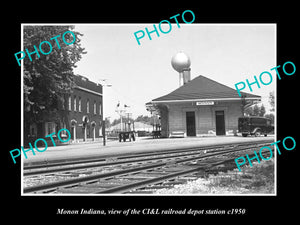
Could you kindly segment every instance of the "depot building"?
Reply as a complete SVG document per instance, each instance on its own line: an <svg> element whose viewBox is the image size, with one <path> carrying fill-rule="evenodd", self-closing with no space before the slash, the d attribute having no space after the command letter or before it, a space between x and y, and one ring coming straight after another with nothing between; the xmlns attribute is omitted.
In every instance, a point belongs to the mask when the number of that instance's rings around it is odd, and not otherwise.
<svg viewBox="0 0 300 225"><path fill-rule="evenodd" d="M260 96L242 92L243 99L239 96L236 90L204 76L201 75L190 81L189 75L180 87L168 94L154 99L146 104L147 109L160 117L160 121L161 137L192 136L219 135L224 135L235 134L238 129L238 117L243 116L243 104L249 106L261 100Z"/></svg>

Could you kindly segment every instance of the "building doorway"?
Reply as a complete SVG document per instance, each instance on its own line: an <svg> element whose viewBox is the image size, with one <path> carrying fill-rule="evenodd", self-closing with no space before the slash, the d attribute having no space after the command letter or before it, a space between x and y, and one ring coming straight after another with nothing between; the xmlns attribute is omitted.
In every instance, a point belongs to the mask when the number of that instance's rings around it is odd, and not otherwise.
<svg viewBox="0 0 300 225"><path fill-rule="evenodd" d="M196 136L196 132L195 117L195 112L186 112L186 122L187 136Z"/></svg>
<svg viewBox="0 0 300 225"><path fill-rule="evenodd" d="M225 126L224 111L215 111L216 119L216 135L225 135Z"/></svg>

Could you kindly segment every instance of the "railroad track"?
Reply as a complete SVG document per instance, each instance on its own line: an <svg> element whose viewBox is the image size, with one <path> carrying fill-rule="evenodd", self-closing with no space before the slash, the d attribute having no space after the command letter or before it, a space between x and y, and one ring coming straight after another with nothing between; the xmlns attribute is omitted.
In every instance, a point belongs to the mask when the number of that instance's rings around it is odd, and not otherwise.
<svg viewBox="0 0 300 225"><path fill-rule="evenodd" d="M178 183L198 178L211 168L219 166L226 167L226 165L234 164L234 159L241 154L253 153L253 151L272 142L252 142L250 143L245 143L222 145L170 151L121 156L111 158L59 163L43 165L37 165L24 168L24 180L36 179L40 181L36 184L26 186L23 190L24 194L29 193L54 193L63 194L67 193L86 194L131 193L151 193L151 184L154 189L171 186ZM59 177L64 178L53 181L46 180L48 176ZM149 188L145 192L145 187Z"/></svg>

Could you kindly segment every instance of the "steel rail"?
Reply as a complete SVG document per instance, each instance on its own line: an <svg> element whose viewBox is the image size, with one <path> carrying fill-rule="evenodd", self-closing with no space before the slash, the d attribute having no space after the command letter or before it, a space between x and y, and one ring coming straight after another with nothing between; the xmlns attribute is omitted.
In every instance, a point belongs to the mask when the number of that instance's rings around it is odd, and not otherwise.
<svg viewBox="0 0 300 225"><path fill-rule="evenodd" d="M140 181L124 185L111 188L101 191L95 192L95 194L115 193L122 193L122 192L137 188L143 187L160 182L161 182L168 179L182 175L185 175L191 173L196 172L202 169L204 169L204 166L196 166L196 167L191 169L178 172L172 173L166 175Z"/></svg>
<svg viewBox="0 0 300 225"><path fill-rule="evenodd" d="M254 142L225 143L227 144L215 145L211 145L196 147L185 148L160 151L153 151L144 153L144 152L140 153L123 155L123 154L110 157L97 158L78 160L64 162L66 161L64 159L63 162L43 163L39 163L38 165L34 165L24 166L23 170L31 170L35 169L46 168L62 166L73 165L87 163L92 163L102 161L104 162L111 158L116 159L126 159L131 158L144 157L161 154L169 154L194 150L206 150L218 148L224 148L227 146L232 146L236 147L241 146L252 144L263 144L270 143L270 141L265 140Z"/></svg>
<svg viewBox="0 0 300 225"><path fill-rule="evenodd" d="M61 181L49 183L40 185L27 187L23 189L23 193L27 193L40 191L44 190L55 189L59 187L72 185L84 182L101 179L102 178L107 178L119 175L127 174L135 172L142 171L150 169L157 168L169 165L171 163L168 161L164 162L158 163L154 163L150 165L145 165L137 167L121 170L105 173L88 176ZM216 153L212 153L204 155L201 155L197 157L191 157L182 159L172 160L172 164L176 164L190 161L194 161L200 159L207 158L219 155L222 155L234 152L245 151L257 146L249 146L241 149L234 149L225 151L221 151Z"/></svg>
<svg viewBox="0 0 300 225"><path fill-rule="evenodd" d="M111 162L93 163L95 164L86 165L72 166L59 168L45 169L36 170L30 171L24 171L23 175L25 176L29 176L36 175L53 173L58 172L74 170L84 169L96 167L112 166L113 165L125 164L148 161L164 159L169 158L174 158L182 156L186 156L198 154L200 154L196 152L203 150L202 148L193 148L189 149L186 149L181 151L163 152L159 152L148 154L146 154L142 156L138 156L124 157L125 158L134 158L130 160L122 160ZM266 142L260 143L253 143L251 144L258 145L262 145L270 142ZM213 151L215 152L224 151L225 146L223 144L222 148L224 149ZM149 156L156 156L158 157L140 159L138 158L147 157ZM179 154L178 155L166 156L161 156L164 155L170 155L175 153ZM218 147L214 146L215 147L211 147L211 149L220 148L218 145ZM181 155L185 153L187 154L183 155ZM238 145L241 146L245 146L243 145ZM234 146L237 147L239 146ZM208 150L210 149L205 149Z"/></svg>
<svg viewBox="0 0 300 225"><path fill-rule="evenodd" d="M230 162L231 162L236 158L231 158L229 159L223 160L205 165L201 166L197 166L194 168L178 172L172 173L166 175L148 179L141 181L135 182L128 184L115 187L100 191L95 192L94 194L106 194L119 193L123 193L130 190L139 189L146 187L153 184L157 184L170 179L170 178L174 178L179 176L186 175L196 172L200 170L204 170L210 168ZM255 154L251 153L253 154L249 154L249 157L251 157L255 155ZM271 151L274 152L274 150ZM262 154L265 155L265 153Z"/></svg>

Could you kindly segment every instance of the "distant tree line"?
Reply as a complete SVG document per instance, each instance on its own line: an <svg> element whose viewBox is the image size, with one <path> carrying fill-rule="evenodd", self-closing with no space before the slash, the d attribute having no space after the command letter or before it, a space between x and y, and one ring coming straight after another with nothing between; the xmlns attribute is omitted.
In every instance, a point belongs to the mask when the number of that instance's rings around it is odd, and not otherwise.
<svg viewBox="0 0 300 225"><path fill-rule="evenodd" d="M255 104L255 105L244 109L244 115L247 116L259 116L269 118L271 119L272 123L274 123L274 114L272 113L266 114L266 110L264 105L262 103L260 107L258 104ZM274 91L269 93L269 97L270 109L271 112L275 112L275 102ZM244 103L243 108L245 104L246 103Z"/></svg>
<svg viewBox="0 0 300 225"><path fill-rule="evenodd" d="M137 122L141 122L146 124L153 125L153 117L152 117L145 115L139 115L138 117L134 119L130 118L123 117L122 120L123 124L125 121L127 124L129 120L131 122L129 123ZM106 127L114 126L115 125L120 123L121 122L121 118L115 119L111 122L109 118L105 118L105 123Z"/></svg>
<svg viewBox="0 0 300 225"><path fill-rule="evenodd" d="M249 107L244 110L244 113L248 116L259 116L263 117L264 116L266 112L265 108L263 104L260 106L258 106L257 104L252 107Z"/></svg>

